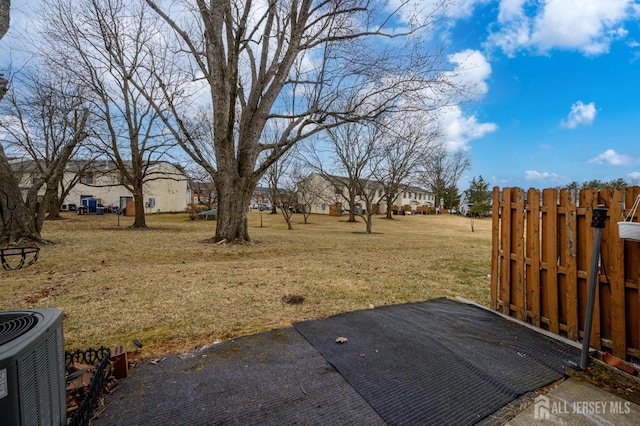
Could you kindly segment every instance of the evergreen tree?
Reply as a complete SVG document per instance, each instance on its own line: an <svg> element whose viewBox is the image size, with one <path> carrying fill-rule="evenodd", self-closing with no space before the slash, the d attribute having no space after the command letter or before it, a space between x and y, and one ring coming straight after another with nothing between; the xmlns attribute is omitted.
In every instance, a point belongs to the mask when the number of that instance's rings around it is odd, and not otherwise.
<svg viewBox="0 0 640 426"><path fill-rule="evenodd" d="M475 176L470 183L470 187L466 192L466 199L469 206L469 215L474 216L482 216L491 209L491 193L488 191L489 183L484 181L481 175L476 180Z"/></svg>

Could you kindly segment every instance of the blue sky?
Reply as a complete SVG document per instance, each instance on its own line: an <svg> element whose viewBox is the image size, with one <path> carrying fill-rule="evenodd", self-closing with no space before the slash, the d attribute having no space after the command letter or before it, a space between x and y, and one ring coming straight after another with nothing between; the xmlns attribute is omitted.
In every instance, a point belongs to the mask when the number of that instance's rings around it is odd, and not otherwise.
<svg viewBox="0 0 640 426"><path fill-rule="evenodd" d="M640 0L456 0L445 12L438 31L431 36L445 45L450 61L459 73L459 80L474 85L476 93L471 101L443 111L441 116L444 141L450 148L467 150L473 165L458 184L461 190L466 189L471 178L481 175L492 186L511 186L545 188L598 179L604 181L621 178L640 186L640 21ZM8 56L20 63L20 46L24 41L18 34L28 32L38 23L30 9L39 2L32 0L13 0L12 5L12 27L0 46L5 63ZM408 0L427 10L443 0ZM388 0L390 6L407 0Z"/></svg>
<svg viewBox="0 0 640 426"><path fill-rule="evenodd" d="M472 102L462 105L462 115L452 122L454 131L449 131L445 125L445 137L450 146L468 150L473 166L459 184L465 190L471 177L481 175L492 186L511 186L544 188L597 179L607 181L620 178L640 186L640 4L630 0L556 0L536 1L514 0L460 0L447 12L449 26L441 36L452 52L474 52L476 68L486 69L481 80L486 86L486 92ZM470 60L460 68L475 72Z"/></svg>

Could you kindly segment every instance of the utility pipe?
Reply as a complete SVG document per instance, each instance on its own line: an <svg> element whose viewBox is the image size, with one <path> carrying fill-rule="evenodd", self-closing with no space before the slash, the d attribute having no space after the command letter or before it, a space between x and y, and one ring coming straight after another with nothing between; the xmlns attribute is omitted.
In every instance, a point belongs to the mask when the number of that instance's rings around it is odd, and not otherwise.
<svg viewBox="0 0 640 426"><path fill-rule="evenodd" d="M605 226L608 209L603 205L598 205L598 207L593 209L592 214L592 221L591 226L595 228L595 233L589 278L588 292L587 309L585 319L583 340L581 356L579 365L580 369L585 369L588 363L590 342L593 315L598 271L599 256L602 238L602 233Z"/></svg>

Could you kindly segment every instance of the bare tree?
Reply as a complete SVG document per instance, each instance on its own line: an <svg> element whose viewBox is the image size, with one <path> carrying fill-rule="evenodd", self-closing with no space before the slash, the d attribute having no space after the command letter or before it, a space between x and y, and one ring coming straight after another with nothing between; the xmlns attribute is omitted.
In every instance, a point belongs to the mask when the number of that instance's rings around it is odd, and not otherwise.
<svg viewBox="0 0 640 426"><path fill-rule="evenodd" d="M292 220L293 215L296 211L295 207L297 203L297 194L295 185L293 181L288 180L286 183L284 183L278 193L278 202L280 209L280 211L287 224L288 229L291 230L293 229L291 220Z"/></svg>
<svg viewBox="0 0 640 426"><path fill-rule="evenodd" d="M419 167L431 153L434 149L438 135L438 130L427 111L421 111L416 113L393 114L380 124L382 128L382 135L378 148L378 160L374 169L373 174L383 192L381 198L386 202L386 217L392 219L392 208L397 198L408 186L412 184L419 171Z"/></svg>
<svg viewBox="0 0 640 426"><path fill-rule="evenodd" d="M295 192L296 196L295 203L296 212L301 213L304 219L304 223L307 224L312 210L312 206L322 199L316 184L315 186L310 178L309 180L310 173L305 172L305 167L300 163L295 163L292 168L291 174L293 182L295 182Z"/></svg>
<svg viewBox="0 0 640 426"><path fill-rule="evenodd" d="M438 69L441 57L433 52L418 54L425 49L415 49L409 44L421 42L420 31L426 31L433 15L421 20L407 19L418 26L403 34L390 27L398 11L386 15L384 9L374 10L375 2L352 0L343 1L273 0L259 3L245 0L193 1L173 4L173 9L164 9L161 2L145 0L173 30L182 45L173 52L188 52L182 59L175 56L170 59L171 64L189 63L193 68L179 75L174 67L171 74L156 73L165 91L165 100L171 105L169 114L159 106L166 125L171 127L175 138L198 163L211 169L219 194L219 212L215 240L249 241L246 212L253 190L267 168L297 142L321 131L348 122L375 118L384 111L397 107L399 97L422 93L427 86L432 94L451 84ZM177 93L188 91L196 78L205 83L210 97L215 165L203 158L186 122L188 111L172 104L179 99ZM282 118L288 123L277 143L278 150L271 144L262 143L261 135L268 121ZM445 2L441 1L435 8L442 8ZM263 157L259 154L265 151L272 153Z"/></svg>
<svg viewBox="0 0 640 426"><path fill-rule="evenodd" d="M272 210L271 214L278 214L277 209L278 205L281 201L281 188L279 187L282 180L290 171L293 160L292 150L280 155L277 151L281 148L277 143L279 139L281 131L277 126L272 126L265 129L263 133L263 139L265 139L265 143L274 146L272 150L264 153L265 155L277 158L265 171L263 179L266 183L269 190L269 195L271 200ZM283 214L290 228L291 228L289 220L291 218L283 212ZM289 191L293 188L293 184L289 184Z"/></svg>
<svg viewBox="0 0 640 426"><path fill-rule="evenodd" d="M191 188L198 200L190 200L192 203L205 206L208 209L213 209L215 204L217 203L217 196L214 185L209 174L202 168L196 165L192 165L187 167L186 175L189 176Z"/></svg>
<svg viewBox="0 0 640 426"><path fill-rule="evenodd" d="M40 240L40 235L35 229L33 222L27 220L27 214L26 207L23 202L18 180L14 174L8 159L4 151L2 144L0 144L0 218L1 222L0 235L3 241L12 242L25 239L33 240L34 239ZM0 0L0 39L5 35L9 28L10 22L10 0ZM2 75L0 75L0 100L4 99L8 86L8 80Z"/></svg>
<svg viewBox="0 0 640 426"><path fill-rule="evenodd" d="M104 124L102 131L98 134L103 142L101 150L117 168L123 179L113 184L123 185L133 194L135 209L134 228L145 228L144 191L145 183L158 178L156 164L173 159L170 151L176 146L164 129L159 114L147 98L161 99L159 84L149 70L153 65L152 51L156 48L154 39L160 36L157 17L141 1L107 0L45 0L46 27L44 32L51 48L48 58L50 62L75 73L76 78L93 93L96 99L97 113ZM183 179L179 174L174 179Z"/></svg>
<svg viewBox="0 0 640 426"><path fill-rule="evenodd" d="M448 152L445 147L441 145L425 158L425 162L421 174L422 179L426 182L435 197L435 201L436 207L441 206L443 198L447 193L451 193L450 188L456 187L462 173L470 167L471 163L469 156L465 151Z"/></svg>
<svg viewBox="0 0 640 426"><path fill-rule="evenodd" d="M39 240L45 216L46 209L57 196L59 187L69 160L82 142L88 137L87 128L90 112L81 89L66 76L48 74L38 71L13 84L2 104L0 125L5 135L3 155L7 166L21 171L11 179L3 180L2 189L13 206L6 204L2 215L3 223L2 239L12 242L21 239ZM26 188L26 195L21 195L20 184ZM14 180L18 183L18 187L13 187ZM7 157L12 158L10 165ZM17 205L22 206L15 211Z"/></svg>
<svg viewBox="0 0 640 426"><path fill-rule="evenodd" d="M335 193L348 206L349 222L355 222L357 217L362 218L366 225L366 232L371 233L372 226L373 204L379 185L373 178L374 172L380 159L377 155L381 136L380 127L373 123L365 123L352 122L327 130L328 160L323 161L324 152L317 145L309 150L305 150L302 154L307 166L336 188ZM331 164L327 168L324 163Z"/></svg>
<svg viewBox="0 0 640 426"><path fill-rule="evenodd" d="M344 200L348 208L349 217L348 221L355 222L355 218L359 209L357 205L368 191L363 191L364 184L372 180L374 166L373 162L377 160L376 155L376 150L379 139L379 127L372 124L366 125L354 122L345 124L327 131L330 154L329 169L324 166L318 151L314 151L307 161L308 166L313 168L326 180L332 183L340 191L336 191Z"/></svg>

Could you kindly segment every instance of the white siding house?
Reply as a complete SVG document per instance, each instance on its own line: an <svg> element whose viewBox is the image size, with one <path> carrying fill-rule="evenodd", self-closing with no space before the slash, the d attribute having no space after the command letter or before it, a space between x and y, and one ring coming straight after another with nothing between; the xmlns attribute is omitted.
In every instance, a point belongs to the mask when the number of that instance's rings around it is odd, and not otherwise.
<svg viewBox="0 0 640 426"><path fill-rule="evenodd" d="M348 188L339 182L346 182L346 178L342 177L325 177L319 174L313 173L306 178L304 187L306 191L313 191L315 197L315 202L311 204L311 213L324 214L335 214L348 209ZM393 204L401 210L408 211L415 213L422 207L435 207L435 196L430 192L415 186L408 186L398 195ZM383 190L377 182L370 182L367 191L374 191L372 202L373 205L377 205L377 213L385 215L387 206ZM364 208L366 204L362 196L356 195L356 205L360 208Z"/></svg>

